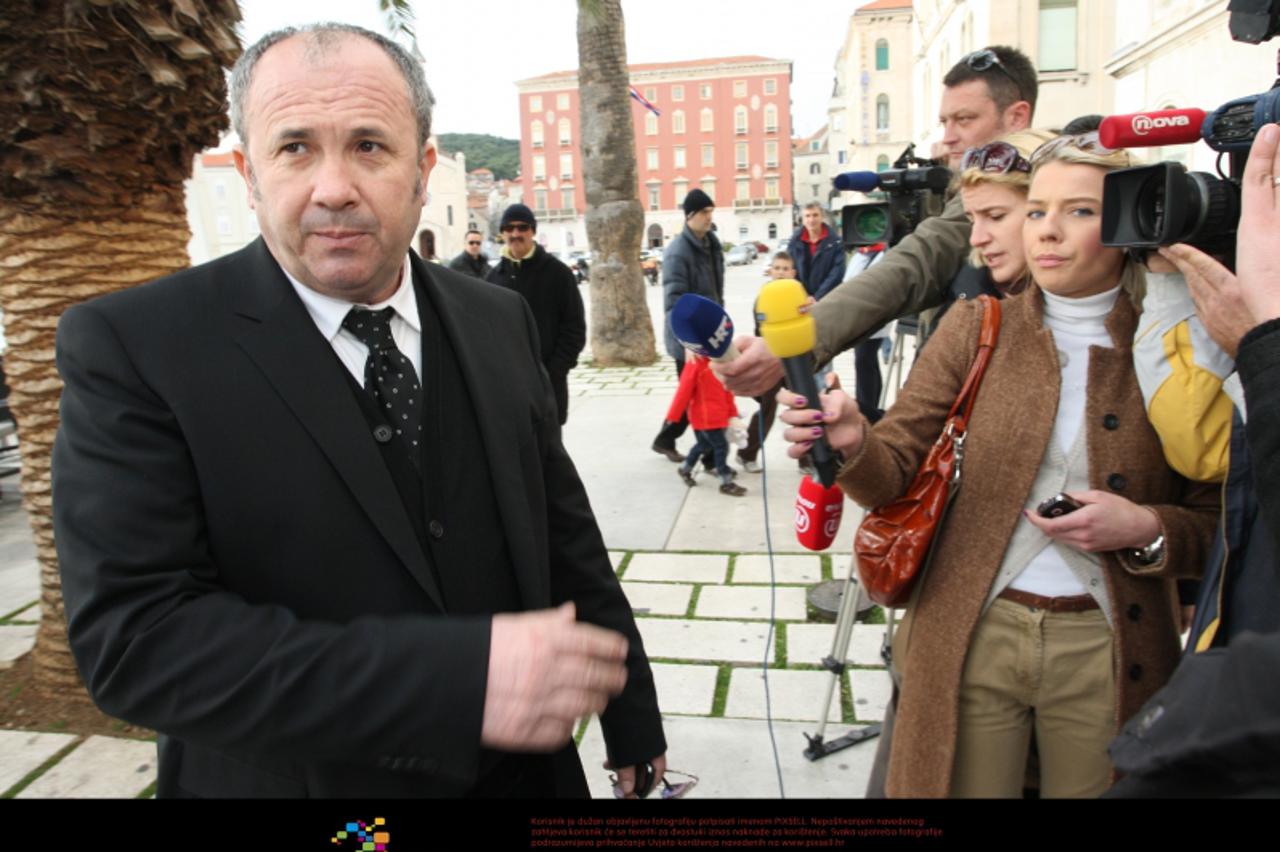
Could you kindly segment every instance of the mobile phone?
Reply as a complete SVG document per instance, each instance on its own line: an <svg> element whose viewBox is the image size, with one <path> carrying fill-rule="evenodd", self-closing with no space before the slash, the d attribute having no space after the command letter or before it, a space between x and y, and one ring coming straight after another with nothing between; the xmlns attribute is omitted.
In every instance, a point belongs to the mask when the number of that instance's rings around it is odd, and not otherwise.
<svg viewBox="0 0 1280 852"><path fill-rule="evenodd" d="M1042 517L1051 519L1063 516L1083 507L1083 504L1064 493L1060 492L1040 503L1037 508L1037 513Z"/></svg>

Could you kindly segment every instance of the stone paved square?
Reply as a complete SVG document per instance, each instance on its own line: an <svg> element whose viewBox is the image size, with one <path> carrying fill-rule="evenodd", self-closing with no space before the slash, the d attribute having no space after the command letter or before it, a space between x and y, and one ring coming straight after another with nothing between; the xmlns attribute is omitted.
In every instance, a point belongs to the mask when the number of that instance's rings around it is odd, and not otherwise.
<svg viewBox="0 0 1280 852"><path fill-rule="evenodd" d="M25 788L16 798L134 798L156 780L156 743L136 740L93 736Z"/></svg>
<svg viewBox="0 0 1280 852"><path fill-rule="evenodd" d="M819 721L822 710L822 701L827 688L834 680L833 675L825 671L807 671L777 670L770 668L768 678L771 712L774 719ZM764 678L761 668L739 668L732 671L725 711L725 717L766 718ZM832 689L828 720L838 722L841 718L839 687Z"/></svg>
<svg viewBox="0 0 1280 852"><path fill-rule="evenodd" d="M0 763L0 794L5 792L54 755L76 739L75 735L67 734L0 730L0 755L4 756Z"/></svg>
<svg viewBox="0 0 1280 852"><path fill-rule="evenodd" d="M767 622L704 621L671 619L639 618L637 624L648 655L652 658L750 663L764 660L766 652ZM767 652L771 663L774 659L774 642L770 639Z"/></svg>
<svg viewBox="0 0 1280 852"><path fill-rule="evenodd" d="M712 711L718 667L711 665L652 663L660 710L665 714L707 715Z"/></svg>
<svg viewBox="0 0 1280 852"><path fill-rule="evenodd" d="M18 625L9 624L0 626L0 669L7 668L11 665L13 661L30 651L34 644L37 629L37 625Z"/></svg>
<svg viewBox="0 0 1280 852"><path fill-rule="evenodd" d="M686 615L694 586L686 584L652 583L642 582L621 582L623 591L637 615L651 614L656 615Z"/></svg>
<svg viewBox="0 0 1280 852"><path fill-rule="evenodd" d="M644 553L634 553L624 576L628 580L705 583L724 583L727 574L728 554Z"/></svg>
<svg viewBox="0 0 1280 852"><path fill-rule="evenodd" d="M608 554L610 561L615 573L618 571L626 555L626 551L616 550L609 550Z"/></svg>
<svg viewBox="0 0 1280 852"><path fill-rule="evenodd" d="M860 722L881 721L884 717L884 711L892 697L892 683L887 670L855 670L850 671L851 689L855 718Z"/></svg>
<svg viewBox="0 0 1280 852"><path fill-rule="evenodd" d="M792 664L818 664L831 653L836 631L834 623L789 625L787 636L787 663ZM848 661L855 665L870 666L883 666L880 651L885 625L855 624L850 639L847 654Z"/></svg>
<svg viewBox="0 0 1280 852"><path fill-rule="evenodd" d="M780 621L803 621L806 616L804 589L791 587L755 587L711 586L702 586L695 610L695 616L705 618L769 619L771 615L771 595L777 598L773 616Z"/></svg>
<svg viewBox="0 0 1280 852"><path fill-rule="evenodd" d="M780 584L812 584L821 581L821 558L817 555L776 554L773 559L776 582ZM744 554L738 556L735 561L732 582L736 584L767 584L771 582L769 570L769 557L765 554Z"/></svg>

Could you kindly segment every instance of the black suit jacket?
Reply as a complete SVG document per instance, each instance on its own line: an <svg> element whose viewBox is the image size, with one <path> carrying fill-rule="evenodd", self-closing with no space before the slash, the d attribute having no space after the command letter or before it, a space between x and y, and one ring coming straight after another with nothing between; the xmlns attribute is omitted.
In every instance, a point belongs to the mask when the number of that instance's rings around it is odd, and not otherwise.
<svg viewBox="0 0 1280 852"><path fill-rule="evenodd" d="M65 382L53 467L55 529L72 647L94 700L112 715L161 731L161 793L204 795L459 795L476 784L489 643L489 617L447 615L431 568L343 368L261 240L231 256L67 310L58 328L58 363ZM525 610L575 601L579 618L621 631L630 639L628 687L602 715L613 761L631 764L666 751L650 671L579 478L561 443L555 408L529 310L515 293L485 286L412 256L415 281L436 307L472 397L518 589ZM431 558L465 570L468 535L465 511L454 511L451 526L431 525Z"/></svg>

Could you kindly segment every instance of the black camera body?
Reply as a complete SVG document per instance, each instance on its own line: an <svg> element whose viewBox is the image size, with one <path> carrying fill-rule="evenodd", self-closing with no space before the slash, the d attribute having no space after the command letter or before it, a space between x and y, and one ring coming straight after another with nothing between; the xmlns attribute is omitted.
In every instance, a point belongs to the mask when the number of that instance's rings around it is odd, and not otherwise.
<svg viewBox="0 0 1280 852"><path fill-rule="evenodd" d="M844 206L842 210L842 241L847 250L883 243L890 248L913 231L925 219L942 212L943 196L952 179L951 170L934 161L914 157L914 146L910 144L892 168L875 174L865 173L873 185L863 186L853 184L848 187L867 192L878 191L884 194L885 200Z"/></svg>

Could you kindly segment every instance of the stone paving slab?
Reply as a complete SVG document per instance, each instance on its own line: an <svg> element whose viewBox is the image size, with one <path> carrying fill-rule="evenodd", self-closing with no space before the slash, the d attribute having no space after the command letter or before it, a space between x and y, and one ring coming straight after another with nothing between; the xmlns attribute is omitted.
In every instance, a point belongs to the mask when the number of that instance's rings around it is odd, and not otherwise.
<svg viewBox="0 0 1280 852"><path fill-rule="evenodd" d="M821 581L821 559L819 555L775 554L773 560L774 580L770 580L770 569L768 554L740 554L735 560L732 582L736 584L767 584L774 581L780 584L813 584Z"/></svg>
<svg viewBox="0 0 1280 852"><path fill-rule="evenodd" d="M62 749L74 741L77 736L69 734L0 730L0 774L0 794L9 789Z"/></svg>
<svg viewBox="0 0 1280 852"><path fill-rule="evenodd" d="M694 586L687 584L678 584L643 582L622 582L621 586L634 611L646 611L638 614L671 615L683 615L687 613Z"/></svg>
<svg viewBox="0 0 1280 852"><path fill-rule="evenodd" d="M647 653L652 658L748 663L759 662L765 657L768 622L701 621L681 619L637 618L637 624ZM768 660L773 661L775 632L768 645Z"/></svg>
<svg viewBox="0 0 1280 852"><path fill-rule="evenodd" d="M662 581L671 582L678 581L698 583L723 583L727 575L729 556L725 554L647 553L634 553L624 576L626 580Z"/></svg>
<svg viewBox="0 0 1280 852"><path fill-rule="evenodd" d="M891 699L892 691L892 683L887 670L863 670L855 669L850 672L850 682L855 718L860 722L881 721L884 717L884 711Z"/></svg>
<svg viewBox="0 0 1280 852"><path fill-rule="evenodd" d="M706 618L771 619L771 597L775 597L774 618L781 621L803 621L806 617L805 593L803 588L703 586L695 610L695 616Z"/></svg>
<svg viewBox="0 0 1280 852"><path fill-rule="evenodd" d="M156 743L128 739L92 736L20 793L16 798L135 798L156 780Z"/></svg>
<svg viewBox="0 0 1280 852"><path fill-rule="evenodd" d="M712 711L718 670L718 666L681 664L654 663L650 665L653 671L660 709L665 714L707 715Z"/></svg>
<svg viewBox="0 0 1280 852"><path fill-rule="evenodd" d="M823 697L835 678L827 671L779 670L768 670L769 701L773 719L820 721ZM732 671L724 716L763 719L766 715L764 676L760 668L736 668ZM828 720L839 722L841 718L840 691L836 686L830 696Z"/></svg>
<svg viewBox="0 0 1280 852"><path fill-rule="evenodd" d="M0 625L0 669L9 667L14 661L28 652L34 646L37 625L9 625Z"/></svg>
<svg viewBox="0 0 1280 852"><path fill-rule="evenodd" d="M618 571L626 555L626 551L616 550L609 550L608 554L610 561L615 573Z"/></svg>
<svg viewBox="0 0 1280 852"><path fill-rule="evenodd" d="M717 719L694 717L664 717L664 728L668 744L667 761L670 768L694 774L700 781L689 794L690 799L779 799L780 793L768 725L761 720ZM878 742L875 738L811 763L802 753L807 745L804 733L813 733L813 724L781 721L772 725L786 798L844 799L863 798ZM593 718L579 746L592 797L612 799L607 771L597 769L606 758L599 720Z"/></svg>
<svg viewBox="0 0 1280 852"><path fill-rule="evenodd" d="M822 659L830 654L836 633L835 623L789 625L787 632L787 663L792 664L820 664ZM849 663L862 666L883 666L883 661L879 655L886 625L855 624L851 634L846 656Z"/></svg>

